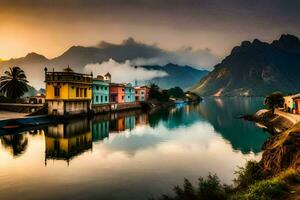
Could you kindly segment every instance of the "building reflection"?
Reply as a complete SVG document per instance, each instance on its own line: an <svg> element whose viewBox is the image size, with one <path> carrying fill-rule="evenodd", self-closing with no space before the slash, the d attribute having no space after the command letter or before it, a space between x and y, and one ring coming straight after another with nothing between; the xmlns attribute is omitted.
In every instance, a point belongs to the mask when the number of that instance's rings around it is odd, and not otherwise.
<svg viewBox="0 0 300 200"><path fill-rule="evenodd" d="M121 134L126 130L130 131L134 129L138 126L149 124L149 114L141 111L128 111L126 112L114 113L106 115L100 115L96 116L91 119L85 118L84 119L70 120L66 122L50 125L46 127L40 127L19 133L8 133L0 137L1 146L13 156L19 156L25 153L30 143L28 139L37 136L45 137L45 166L48 160L64 160L68 162L78 156L85 152L93 149L93 142L103 141L105 138L109 138L109 134L115 134L113 133Z"/></svg>
<svg viewBox="0 0 300 200"><path fill-rule="evenodd" d="M86 151L92 149L92 135L90 123L89 119L81 119L81 120L49 126L45 132L45 139L46 149L45 164L47 164L47 160L49 159L66 160L68 163L73 157L77 156Z"/></svg>
<svg viewBox="0 0 300 200"><path fill-rule="evenodd" d="M92 139L94 142L105 139L106 138L108 138L109 134L109 122L108 120L106 121L97 121L92 123Z"/></svg>

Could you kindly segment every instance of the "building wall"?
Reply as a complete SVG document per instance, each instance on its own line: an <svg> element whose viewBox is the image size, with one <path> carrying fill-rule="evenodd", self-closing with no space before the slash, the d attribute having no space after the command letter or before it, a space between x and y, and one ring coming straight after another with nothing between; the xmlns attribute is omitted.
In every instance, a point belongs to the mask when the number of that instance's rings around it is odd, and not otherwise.
<svg viewBox="0 0 300 200"><path fill-rule="evenodd" d="M109 84L103 81L99 81L95 80L94 79L92 87L93 99L93 104L102 104L109 103Z"/></svg>
<svg viewBox="0 0 300 200"><path fill-rule="evenodd" d="M48 114L51 115L57 115L61 116L64 115L64 101L62 100L49 100L48 103Z"/></svg>
<svg viewBox="0 0 300 200"><path fill-rule="evenodd" d="M124 98L125 92L124 86L118 86L110 85L109 88L110 88L109 92L110 98L110 102L123 103L125 102L125 96Z"/></svg>
<svg viewBox="0 0 300 200"><path fill-rule="evenodd" d="M83 114L88 112L90 108L90 102L87 100L84 101L82 100L67 101L63 100L48 100L48 114L51 115L55 115L62 116L68 114L72 115L73 114Z"/></svg>
<svg viewBox="0 0 300 200"><path fill-rule="evenodd" d="M55 99L91 99L92 97L92 91L91 86L90 84L66 83L52 84L54 83L46 83L46 100ZM60 94L59 96L55 96L55 87L58 87L60 90ZM86 90L86 94L85 96L85 92Z"/></svg>
<svg viewBox="0 0 300 200"><path fill-rule="evenodd" d="M294 99L294 113L299 114L300 112L300 99Z"/></svg>
<svg viewBox="0 0 300 200"><path fill-rule="evenodd" d="M284 110L288 112L293 112L294 106L294 102L292 98L292 96L285 96L284 99Z"/></svg>
<svg viewBox="0 0 300 200"><path fill-rule="evenodd" d="M148 100L148 96L149 90L147 87L138 87L140 88L135 88L135 97L136 101L146 101Z"/></svg>
<svg viewBox="0 0 300 200"><path fill-rule="evenodd" d="M125 87L125 102L134 102L135 100L135 91L133 87Z"/></svg>

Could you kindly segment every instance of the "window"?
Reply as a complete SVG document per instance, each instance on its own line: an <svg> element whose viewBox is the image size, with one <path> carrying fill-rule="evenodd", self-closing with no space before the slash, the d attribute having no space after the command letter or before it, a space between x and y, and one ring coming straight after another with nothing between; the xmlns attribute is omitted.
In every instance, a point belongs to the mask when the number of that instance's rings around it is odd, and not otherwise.
<svg viewBox="0 0 300 200"><path fill-rule="evenodd" d="M108 97L106 95L105 97L105 102L109 101L108 100Z"/></svg>
<svg viewBox="0 0 300 200"><path fill-rule="evenodd" d="M135 91L135 94L138 94L138 91Z"/></svg>
<svg viewBox="0 0 300 200"><path fill-rule="evenodd" d="M124 96L122 96L122 101L124 98Z"/></svg>
<svg viewBox="0 0 300 200"><path fill-rule="evenodd" d="M109 87L104 87L105 90L109 89L107 88Z"/></svg>
<svg viewBox="0 0 300 200"><path fill-rule="evenodd" d="M87 88L84 88L84 97L87 97Z"/></svg>
<svg viewBox="0 0 300 200"><path fill-rule="evenodd" d="M83 88L80 88L80 97L84 96L83 95Z"/></svg>
<svg viewBox="0 0 300 200"><path fill-rule="evenodd" d="M79 97L79 88L77 86L76 91L76 97Z"/></svg>
<svg viewBox="0 0 300 200"><path fill-rule="evenodd" d="M99 86L96 86L96 90L99 90Z"/></svg>
<svg viewBox="0 0 300 200"><path fill-rule="evenodd" d="M142 96L144 93L144 91L141 91Z"/></svg>
<svg viewBox="0 0 300 200"><path fill-rule="evenodd" d="M99 100L99 97L97 95L96 97L96 102L100 101Z"/></svg>
<svg viewBox="0 0 300 200"><path fill-rule="evenodd" d="M101 94L100 99L101 104L103 101L103 96Z"/></svg>
<svg viewBox="0 0 300 200"><path fill-rule="evenodd" d="M55 97L59 97L60 95L60 88L56 87L54 89L54 95Z"/></svg>
<svg viewBox="0 0 300 200"><path fill-rule="evenodd" d="M124 88L122 88L122 91L124 91Z"/></svg>

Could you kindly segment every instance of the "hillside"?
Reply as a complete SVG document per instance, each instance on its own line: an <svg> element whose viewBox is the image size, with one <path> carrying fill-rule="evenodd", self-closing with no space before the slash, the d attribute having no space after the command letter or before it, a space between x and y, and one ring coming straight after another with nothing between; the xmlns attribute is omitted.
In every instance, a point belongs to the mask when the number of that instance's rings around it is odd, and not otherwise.
<svg viewBox="0 0 300 200"><path fill-rule="evenodd" d="M203 96L264 96L274 91L281 91L286 94L300 91L300 40L296 37L292 35L282 35L279 40L276 40L271 43L260 42L257 38L252 42L246 41L242 42L241 45L233 48L230 55L226 57L223 61L215 66L213 71L208 74L205 78L201 79L199 83L192 87L192 91Z"/></svg>
<svg viewBox="0 0 300 200"><path fill-rule="evenodd" d="M113 44L105 42L102 42L95 46L91 47L73 46L68 49L61 55L52 59L49 59L36 53L31 53L24 57L20 58L12 59L5 61L0 61L0 74L2 74L8 67L17 66L21 67L25 72L31 85L37 88L43 87L44 75L44 68L46 67L51 71L53 67L56 70L61 70L69 65L76 71L83 72L84 67L88 64L93 63L100 63L107 61L111 58L118 62L123 62L127 60L142 59L148 59L162 57L170 53L156 46L144 44L136 41L130 38L119 44ZM145 81L148 82L153 82L164 88L168 88L176 86L179 86L183 88L188 88L197 83L199 79L209 72L205 70L200 70L187 66L181 66L174 64L168 64L164 66L155 65L153 66L136 66L151 70L159 70L164 71L169 75L163 77Z"/></svg>
<svg viewBox="0 0 300 200"><path fill-rule="evenodd" d="M172 87L179 86L184 89L188 89L191 85L195 84L199 80L199 76L201 78L208 74L209 72L210 71L202 70L198 70L189 66L181 66L174 64L170 63L164 66L140 66L148 70L160 70L164 71L169 75L165 77L155 78L149 81L158 85L163 88L168 88Z"/></svg>

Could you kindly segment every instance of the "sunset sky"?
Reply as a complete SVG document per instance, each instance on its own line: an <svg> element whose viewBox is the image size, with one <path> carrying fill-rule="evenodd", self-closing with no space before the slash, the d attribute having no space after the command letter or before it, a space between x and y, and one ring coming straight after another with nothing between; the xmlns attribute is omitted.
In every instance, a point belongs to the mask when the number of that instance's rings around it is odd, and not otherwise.
<svg viewBox="0 0 300 200"><path fill-rule="evenodd" d="M238 45L243 40L252 40L256 38L267 41L275 40L283 33L290 33L300 36L300 1L294 0L266 0L262 1L254 0L233 0L227 1L207 0L89 0L0 0L0 58L5 59L24 56L30 52L36 52L44 55L49 58L57 56L73 45L93 46L103 40L110 42L119 43L128 37L132 37L139 41L149 44L156 44L162 48L170 50L174 50L189 46L195 49L210 49L212 53L218 56L225 56L234 45Z"/></svg>

